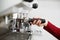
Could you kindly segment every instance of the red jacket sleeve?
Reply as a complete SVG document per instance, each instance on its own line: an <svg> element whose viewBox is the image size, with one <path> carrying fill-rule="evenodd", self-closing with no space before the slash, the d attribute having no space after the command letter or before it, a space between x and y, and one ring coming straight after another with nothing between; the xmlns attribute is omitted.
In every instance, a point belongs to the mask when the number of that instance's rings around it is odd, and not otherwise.
<svg viewBox="0 0 60 40"><path fill-rule="evenodd" d="M56 27L56 26L49 22L48 23L46 27L43 28L50 33L58 39L60 40L60 28Z"/></svg>

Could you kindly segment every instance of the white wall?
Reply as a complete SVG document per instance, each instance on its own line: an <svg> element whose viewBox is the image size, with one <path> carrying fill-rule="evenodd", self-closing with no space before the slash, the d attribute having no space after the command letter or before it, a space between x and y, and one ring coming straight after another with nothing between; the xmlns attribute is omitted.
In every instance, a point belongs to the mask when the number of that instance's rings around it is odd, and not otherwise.
<svg viewBox="0 0 60 40"><path fill-rule="evenodd" d="M0 0L0 12L6 10L6 9L11 7L15 5L20 3L22 1L20 0Z"/></svg>
<svg viewBox="0 0 60 40"><path fill-rule="evenodd" d="M33 17L38 16L46 19L50 21L55 25L59 27L60 27L60 1L39 1L39 8L30 12L29 17Z"/></svg>

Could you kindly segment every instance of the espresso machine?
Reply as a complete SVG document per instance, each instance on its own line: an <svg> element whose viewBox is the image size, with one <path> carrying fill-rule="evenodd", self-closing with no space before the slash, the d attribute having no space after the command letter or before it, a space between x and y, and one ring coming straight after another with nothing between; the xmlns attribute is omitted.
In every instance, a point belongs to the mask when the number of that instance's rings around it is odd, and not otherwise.
<svg viewBox="0 0 60 40"><path fill-rule="evenodd" d="M28 34L28 37L27 40L31 40L31 36L32 34L31 34L32 32L30 27L31 25L30 22L33 22L34 20L41 20L42 22L41 23L45 23L45 19L35 19L35 18L29 18L28 15L29 14L30 10L38 8L38 5L36 0L23 0L22 5L21 5L22 10L19 10L20 12L17 11L17 13L16 13L15 12L13 13L13 19L10 21L11 22L10 30L11 30L11 32L13 32L13 33L22 33L23 36L25 36L23 34ZM16 15L14 16L14 15ZM35 1L36 1L36 2ZM35 2L35 3L34 2ZM30 6L29 6L30 5ZM17 9L18 10L18 9ZM15 18L16 17L16 18Z"/></svg>
<svg viewBox="0 0 60 40"><path fill-rule="evenodd" d="M32 33L31 26L30 22L33 22L35 20L41 20L42 22L40 23L45 23L45 19L41 19L31 18L28 17L28 13L19 13L20 17L19 15L16 19L11 20L13 21L12 24L11 28L12 26L11 31L11 32L16 33L22 33L23 37L23 39L25 35L23 34L28 34L25 36L28 36L26 40L31 40Z"/></svg>
<svg viewBox="0 0 60 40"><path fill-rule="evenodd" d="M18 16L16 19L11 20L12 24L11 22L11 28L12 32L25 32L30 30L30 26L31 26L30 22L33 22L35 20L41 20L42 22L40 23L45 23L45 19L41 19L37 18L39 19L34 18L30 18L26 15L28 15L28 13L20 13L20 15L19 13L20 17Z"/></svg>

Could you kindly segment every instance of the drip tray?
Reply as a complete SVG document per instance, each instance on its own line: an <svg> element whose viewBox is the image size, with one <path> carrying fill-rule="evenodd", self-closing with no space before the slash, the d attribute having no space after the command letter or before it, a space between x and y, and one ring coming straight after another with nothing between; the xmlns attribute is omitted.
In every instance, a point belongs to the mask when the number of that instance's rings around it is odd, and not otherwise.
<svg viewBox="0 0 60 40"><path fill-rule="evenodd" d="M14 32L10 32L8 33L7 33L0 37L0 40L28 40L29 35L26 33L19 33L21 32L17 33L16 32L12 33Z"/></svg>

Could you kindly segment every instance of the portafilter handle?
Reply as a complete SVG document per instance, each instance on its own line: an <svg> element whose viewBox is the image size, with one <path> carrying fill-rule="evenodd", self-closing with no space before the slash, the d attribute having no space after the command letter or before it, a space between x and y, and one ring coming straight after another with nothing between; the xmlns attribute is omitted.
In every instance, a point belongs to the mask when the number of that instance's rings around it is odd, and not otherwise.
<svg viewBox="0 0 60 40"><path fill-rule="evenodd" d="M41 20L41 24L46 22L45 19L35 18L31 19L30 17L28 21L29 23L34 21L35 20Z"/></svg>

